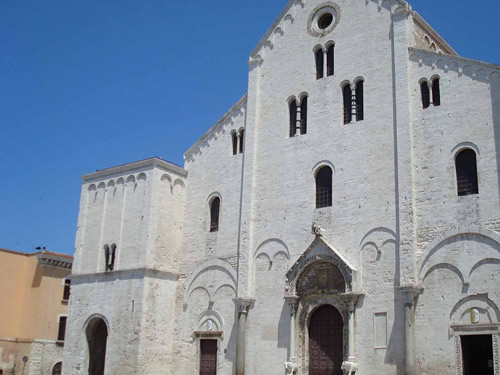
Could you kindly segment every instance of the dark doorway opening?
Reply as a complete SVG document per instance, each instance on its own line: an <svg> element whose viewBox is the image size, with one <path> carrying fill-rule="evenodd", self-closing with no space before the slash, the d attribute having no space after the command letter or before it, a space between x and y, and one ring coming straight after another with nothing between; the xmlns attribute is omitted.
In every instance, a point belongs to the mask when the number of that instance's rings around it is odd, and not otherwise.
<svg viewBox="0 0 500 375"><path fill-rule="evenodd" d="M89 375L104 375L106 351L108 332L106 324L102 319L96 319L90 323L87 329L87 337L89 345Z"/></svg>
<svg viewBox="0 0 500 375"><path fill-rule="evenodd" d="M464 375L475 375L479 374L486 375L494 375L494 367L493 352L492 335L472 335L470 336L461 336L464 370Z"/></svg>
<svg viewBox="0 0 500 375"><path fill-rule="evenodd" d="M313 314L310 321L309 330L309 375L344 375L341 368L344 356L343 351L343 320L341 315L337 309L330 305L326 305L317 309Z"/></svg>
<svg viewBox="0 0 500 375"><path fill-rule="evenodd" d="M217 371L217 340L200 340L200 375L216 375Z"/></svg>

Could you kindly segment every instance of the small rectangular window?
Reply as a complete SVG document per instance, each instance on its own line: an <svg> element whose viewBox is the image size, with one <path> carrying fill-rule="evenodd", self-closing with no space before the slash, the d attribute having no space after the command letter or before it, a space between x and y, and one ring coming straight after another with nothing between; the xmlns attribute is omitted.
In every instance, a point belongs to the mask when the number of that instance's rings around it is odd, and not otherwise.
<svg viewBox="0 0 500 375"><path fill-rule="evenodd" d="M69 301L70 295L71 280L69 279L65 279L64 282L63 300L64 301Z"/></svg>
<svg viewBox="0 0 500 375"><path fill-rule="evenodd" d="M62 317L62 315L59 319L59 327L57 340L60 341L64 341L66 328L67 317Z"/></svg>

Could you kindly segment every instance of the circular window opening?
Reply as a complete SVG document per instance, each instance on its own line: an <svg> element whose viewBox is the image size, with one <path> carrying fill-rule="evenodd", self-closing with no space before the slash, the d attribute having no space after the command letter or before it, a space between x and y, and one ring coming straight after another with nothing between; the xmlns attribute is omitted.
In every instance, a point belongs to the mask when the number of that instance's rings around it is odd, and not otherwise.
<svg viewBox="0 0 500 375"><path fill-rule="evenodd" d="M326 13L319 18L318 22L318 26L321 30L325 30L326 29L332 24L333 20L334 19L332 14L328 13Z"/></svg>

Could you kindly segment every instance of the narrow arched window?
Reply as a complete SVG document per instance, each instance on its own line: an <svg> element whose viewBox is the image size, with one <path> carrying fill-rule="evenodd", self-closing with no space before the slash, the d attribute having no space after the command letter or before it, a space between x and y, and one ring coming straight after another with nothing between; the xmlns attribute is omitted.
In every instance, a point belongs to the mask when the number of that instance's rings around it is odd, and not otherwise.
<svg viewBox="0 0 500 375"><path fill-rule="evenodd" d="M348 85L348 83L344 85L343 90L343 96L344 118L344 124L348 124L351 123L352 119L352 90L349 83Z"/></svg>
<svg viewBox="0 0 500 375"><path fill-rule="evenodd" d="M290 137L294 137L296 135L297 127L297 104L296 100L292 100L289 104L290 127Z"/></svg>
<svg viewBox="0 0 500 375"><path fill-rule="evenodd" d="M334 75L334 45L332 45L328 47L327 54L327 76L331 76Z"/></svg>
<svg viewBox="0 0 500 375"><path fill-rule="evenodd" d="M244 150L244 129L240 129L239 132L239 153L242 154Z"/></svg>
<svg viewBox="0 0 500 375"><path fill-rule="evenodd" d="M430 105L430 93L429 86L427 81L422 81L420 85L421 87L421 92L422 104L424 109L428 108Z"/></svg>
<svg viewBox="0 0 500 375"><path fill-rule="evenodd" d="M217 232L219 229L219 222L220 202L220 198L217 197L212 200L210 207L210 232Z"/></svg>
<svg viewBox="0 0 500 375"><path fill-rule="evenodd" d="M465 149L459 153L456 157L455 161L456 165L457 185L458 196L462 196L469 195L478 194L478 182L477 167L476 154L474 150L470 149Z"/></svg>
<svg viewBox="0 0 500 375"><path fill-rule="evenodd" d="M300 115L301 113L300 120L300 134L302 135L307 134L307 116L308 102L308 98L309 97L305 96L301 98L301 108Z"/></svg>
<svg viewBox="0 0 500 375"><path fill-rule="evenodd" d="M359 121L364 120L364 82L361 80L357 82L356 87L355 93L356 99L356 121Z"/></svg>
<svg viewBox="0 0 500 375"><path fill-rule="evenodd" d="M316 175L316 208L328 207L332 207L332 170L329 166L324 166L318 171Z"/></svg>
<svg viewBox="0 0 500 375"><path fill-rule="evenodd" d="M316 70L316 79L319 79L323 78L324 74L324 53L321 47L315 52Z"/></svg>
<svg viewBox="0 0 500 375"><path fill-rule="evenodd" d="M233 155L236 155L238 150L238 141L236 131L233 130L231 133L232 141L232 147Z"/></svg>
<svg viewBox="0 0 500 375"><path fill-rule="evenodd" d="M433 79L432 83L432 87L433 105L436 106L440 106L441 101L440 100L440 79L437 77Z"/></svg>

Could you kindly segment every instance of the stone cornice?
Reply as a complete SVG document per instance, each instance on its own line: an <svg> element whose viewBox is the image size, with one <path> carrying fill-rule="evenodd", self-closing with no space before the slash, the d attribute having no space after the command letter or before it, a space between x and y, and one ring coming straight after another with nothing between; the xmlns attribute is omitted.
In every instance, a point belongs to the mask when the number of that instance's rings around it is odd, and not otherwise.
<svg viewBox="0 0 500 375"><path fill-rule="evenodd" d="M186 160L209 138L212 133L216 132L219 127L223 125L226 120L232 116L232 115L243 107L247 100L247 93L241 99L229 109L229 111L220 118L215 125L210 128L199 140L184 153L184 160Z"/></svg>
<svg viewBox="0 0 500 375"><path fill-rule="evenodd" d="M267 42L273 31L279 24L283 18L287 15L291 7L295 4L296 0L290 0L283 10L277 18L258 43L257 45L251 53L250 58L257 56L257 55L266 42Z"/></svg>
<svg viewBox="0 0 500 375"><path fill-rule="evenodd" d="M72 267L73 259L65 256L60 256L52 253L42 252L37 254L38 261L41 266L61 268L70 270Z"/></svg>
<svg viewBox="0 0 500 375"><path fill-rule="evenodd" d="M90 278L96 278L100 277L107 278L119 277L123 275L137 273L142 273L144 277L161 278L171 278L177 280L180 275L180 273L174 271L166 270L160 270L143 267L141 268L127 269L111 271L112 272L102 272L79 274L73 274L69 277L72 281L76 281L85 279Z"/></svg>
<svg viewBox="0 0 500 375"><path fill-rule="evenodd" d="M157 157L155 157L146 159L113 167L97 171L97 172L81 176L84 182L90 182L101 179L105 177L116 176L128 172L146 169L158 168L172 172L177 174L183 177L186 177L188 172L182 168L174 164Z"/></svg>
<svg viewBox="0 0 500 375"><path fill-rule="evenodd" d="M432 37L439 43L448 54L455 56L459 56L457 52L441 37L439 33L436 32L418 12L414 11L413 10L412 14L414 21L419 25Z"/></svg>
<svg viewBox="0 0 500 375"><path fill-rule="evenodd" d="M439 53L412 47L409 47L409 53L422 54L426 54L435 57L437 61L437 59L445 57L448 58L466 63L470 63L479 65L486 68L493 70L500 71L500 66L492 63L483 62L479 60L472 59L463 57L458 55L451 55Z"/></svg>

